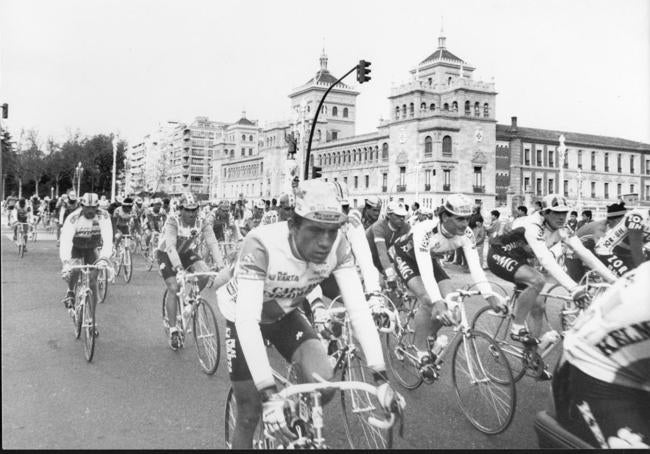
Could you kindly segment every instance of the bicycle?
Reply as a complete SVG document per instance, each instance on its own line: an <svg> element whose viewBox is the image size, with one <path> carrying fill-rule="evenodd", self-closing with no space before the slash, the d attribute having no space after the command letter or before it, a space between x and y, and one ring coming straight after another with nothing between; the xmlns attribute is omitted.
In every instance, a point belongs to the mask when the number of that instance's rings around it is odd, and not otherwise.
<svg viewBox="0 0 650 454"><path fill-rule="evenodd" d="M29 224L22 222L15 222L16 239L16 243L18 248L18 254L20 258L24 258L25 249L28 239L28 234L26 230L29 228Z"/></svg>
<svg viewBox="0 0 650 454"><path fill-rule="evenodd" d="M328 389L340 390L342 394L346 391L361 393L377 397L377 387L361 381L345 381L329 382L314 374L314 378L319 381L315 383L293 384L274 370L274 378L283 389L278 394L286 400L297 395L297 399L289 401L288 416L288 427L295 435L297 439L284 443L274 437L262 428L263 424L260 417L254 438L253 445L254 449L327 449L328 445L323 435L325 424L323 418L323 408L321 402L321 391ZM232 438L237 419L237 406L232 386L227 397L225 413L225 442L228 449L232 448ZM392 428L399 417L398 412L391 412L387 420L374 415L367 416L367 423L375 428L392 433Z"/></svg>
<svg viewBox="0 0 650 454"><path fill-rule="evenodd" d="M177 302L177 316L176 325L179 329L180 345L183 346L186 334L193 333L199 362L205 374L211 375L216 372L220 359L220 336L216 316L211 306L200 294L198 277L216 277L218 272L209 272L184 273L184 277L176 276L179 287ZM170 322L167 314L166 301L168 294L168 289L163 293L162 310L163 324L166 335L169 336Z"/></svg>
<svg viewBox="0 0 650 454"><path fill-rule="evenodd" d="M129 283L131 279L133 270L132 265L131 238L132 238L130 234L123 234L120 242L113 254L113 260L116 277L122 272L125 283Z"/></svg>
<svg viewBox="0 0 650 454"><path fill-rule="evenodd" d="M36 223L31 223L33 224L29 224L27 235L27 241L37 242L37 236Z"/></svg>
<svg viewBox="0 0 650 454"><path fill-rule="evenodd" d="M463 414L475 428L486 434L493 435L505 431L513 420L516 404L516 391L514 378L507 358L501 348L489 335L470 326L466 312L464 299L480 295L478 291L458 290L449 294L445 299L449 308L453 311L456 324L451 330L455 333L450 343L437 346L435 338L429 337L427 350L434 362L423 365L418 360L417 349L414 344L414 318L418 310L414 296L407 297L403 304L397 305L398 317L397 328L394 333L387 333L385 338L389 369L401 385L410 390L418 388L422 383L432 384L440 378L439 371L448 351L452 352L451 378L455 389L457 401ZM437 338L442 340L446 336L439 331Z"/></svg>
<svg viewBox="0 0 650 454"><path fill-rule="evenodd" d="M148 245L145 245L142 249L142 254L145 260L146 264L147 271L151 271L156 260L156 247L158 243L160 232L156 231L152 231L150 240Z"/></svg>
<svg viewBox="0 0 650 454"><path fill-rule="evenodd" d="M515 382L519 381L527 373L537 379L541 379L548 372L548 364L544 361L549 355L558 346L566 331L572 327L577 317L585 310L587 306L581 307L576 304L566 290L558 284L554 284L545 292L540 292L539 297L544 299L544 320L549 329L549 338L545 340L545 344L541 350L537 344L525 345L510 339L511 324L514 317L514 309L516 300L523 289L516 289L507 300L508 313L495 313L489 305L481 308L476 312L472 321L472 327L488 333L499 345L508 358L512 369ZM585 281L592 298L609 288L609 284L590 281ZM556 312L559 300L560 309ZM564 294L556 292L560 289Z"/></svg>
<svg viewBox="0 0 650 454"><path fill-rule="evenodd" d="M84 353L85 357L88 362L92 361L95 349L95 341L97 336L95 310L96 306L91 287L91 270L107 270L105 266L93 264L95 265L75 265L70 268L72 270L79 270L80 273L74 288L74 306L68 310L73 321L75 339L79 339L82 332L84 337Z"/></svg>

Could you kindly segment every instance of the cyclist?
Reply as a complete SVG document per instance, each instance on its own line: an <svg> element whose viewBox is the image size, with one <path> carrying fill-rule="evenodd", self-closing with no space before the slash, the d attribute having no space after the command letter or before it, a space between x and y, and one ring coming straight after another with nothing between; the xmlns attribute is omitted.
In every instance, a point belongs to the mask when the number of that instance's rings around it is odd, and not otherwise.
<svg viewBox="0 0 650 454"><path fill-rule="evenodd" d="M134 213L132 232L135 234L142 235L142 225L144 224L144 220L143 220L145 212L145 208L143 204L143 199L138 196L134 198L133 214Z"/></svg>
<svg viewBox="0 0 650 454"><path fill-rule="evenodd" d="M161 233L166 218L166 214L162 208L162 201L159 197L153 200L151 207L147 208L144 213L145 223L144 222L145 229L144 240L147 250L152 247L156 247L158 245L151 245L150 242L154 232Z"/></svg>
<svg viewBox="0 0 650 454"><path fill-rule="evenodd" d="M60 243L60 239L61 229L64 223L66 218L74 211L79 208L79 204L77 199L77 195L74 190L70 189L67 194L64 194L60 200L60 204L57 205L59 215L57 227L57 245L61 244Z"/></svg>
<svg viewBox="0 0 650 454"><path fill-rule="evenodd" d="M40 210L39 209L41 204L41 200L39 198L37 194L34 194L30 200L31 204L31 209L33 217L33 223L34 229L39 222L41 218Z"/></svg>
<svg viewBox="0 0 650 454"><path fill-rule="evenodd" d="M221 255L210 221L200 219L198 215L199 205L192 193L187 193L179 200L177 213L169 215L164 225L162 236L158 246L157 257L161 274L168 291L166 306L170 329L169 345L172 350L177 350L180 346L180 339L175 322L177 314L177 294L178 290L177 275L188 269L194 272L209 271L208 267L197 252L200 239L205 242L215 263L219 267L223 266ZM208 278L201 278L199 282L200 289L204 288L207 283Z"/></svg>
<svg viewBox="0 0 650 454"><path fill-rule="evenodd" d="M266 205L263 200L258 200L254 205L252 216L245 218L244 222L241 228L240 227L241 232L244 236L253 229L260 225L264 211Z"/></svg>
<svg viewBox="0 0 650 454"><path fill-rule="evenodd" d="M468 197L462 194L453 194L447 198L438 211L438 218L419 222L405 235L398 238L388 252L400 278L417 298L420 306L415 318L415 335L414 342L417 348L420 365L423 367L436 360L428 355L427 337L435 339L440 327L454 323L453 316L448 310L447 305L443 297L453 290L450 278L440 264L438 258L448 252L461 248L464 254L473 281L484 294L492 291L480 263L473 233L468 221L472 215L473 203ZM486 299L495 310L505 310L505 304L491 296Z"/></svg>
<svg viewBox="0 0 650 454"><path fill-rule="evenodd" d="M387 207L387 213L385 217L378 220L369 228L366 231L366 235L370 248L374 265L377 269L385 275L388 286L393 290L396 286L396 282L397 276L391 260L388 255L388 249L392 246L396 239L410 231L410 225L404 221L407 213L404 203L395 201L391 201Z"/></svg>
<svg viewBox="0 0 650 454"><path fill-rule="evenodd" d="M117 249L121 241L122 235L129 235L131 232L131 227L136 216L135 210L133 210L133 199L130 197L126 197L121 203L119 207L115 208L112 217L114 221L115 231L115 248Z"/></svg>
<svg viewBox="0 0 650 454"><path fill-rule="evenodd" d="M650 241L650 217L647 209L635 209L625 213L624 205L619 207L623 217L596 242L595 253L613 272L620 276L629 270L637 267L646 260L643 251L644 243Z"/></svg>
<svg viewBox="0 0 650 454"><path fill-rule="evenodd" d="M278 212L280 221L286 221L292 217L294 212L295 204L295 195L291 192L285 192L280 195Z"/></svg>
<svg viewBox="0 0 650 454"><path fill-rule="evenodd" d="M63 302L66 308L72 308L74 303L74 287L77 281L78 271L74 271L69 268L75 264L95 264L99 259L108 265L112 250L112 228L109 216L107 212L99 208L99 199L96 193L85 193L79 202L81 206L67 217L61 231L61 240L59 254L63 266L61 271L63 279L67 281L68 287L66 297ZM91 279L93 287L93 299L98 294L96 286L97 280L97 272L92 272Z"/></svg>
<svg viewBox="0 0 650 454"><path fill-rule="evenodd" d="M12 224L13 228L13 241L17 241L19 224L22 222L20 235L27 235L29 228L28 224L32 224L33 218L32 207L24 198L20 198L9 214L9 219L13 220ZM24 247L24 251L27 252L27 248L25 243Z"/></svg>
<svg viewBox="0 0 650 454"><path fill-rule="evenodd" d="M265 338L278 349L285 359L298 364L302 381L314 381L313 372L329 380L333 373L326 352L315 331L300 310L295 310L307 293L333 272L339 286L357 338L361 344L368 366L375 371L374 377L379 386L379 401L383 408L390 408L397 402L403 407L403 399L393 390L388 382L379 337L364 298L362 286L355 269L348 241L338 232L346 217L342 212L340 202L331 184L316 179L301 182L296 192L295 213L289 221L262 226L252 231L244 240L233 278L217 292L220 309L226 320L226 339L228 367L237 404L237 421L233 438L233 449L251 448L254 431L261 415L266 428L276 436L292 438L287 429L284 413L285 402L278 395L264 343ZM323 393L323 401L327 403L333 396L333 391Z"/></svg>
<svg viewBox="0 0 650 454"><path fill-rule="evenodd" d="M213 221L212 227L217 241L222 242L226 242L232 237L236 238L239 236L237 228L234 223L233 217L229 211L230 205L228 201L224 200L219 203L216 200L211 203L213 207L211 214Z"/></svg>
<svg viewBox="0 0 650 454"><path fill-rule="evenodd" d="M562 355L553 383L553 392L558 422L571 432L596 447L625 447L650 448L650 297L650 263L646 262L617 280L613 286L595 300L587 310L577 318L573 328L565 335Z"/></svg>
<svg viewBox="0 0 650 454"><path fill-rule="evenodd" d="M366 230L374 224L379 219L380 211L381 213L382 202L380 198L376 196L369 196L366 200L363 208L361 214L364 230Z"/></svg>
<svg viewBox="0 0 650 454"><path fill-rule="evenodd" d="M516 218L512 223L511 230L497 237L492 241L488 254L488 266L491 272L503 279L516 284L517 288L523 289L517 299L510 335L513 340L526 344L538 344L545 309L543 300L537 301L537 297L544 287L546 280L541 272L526 263L529 258L537 258L541 266L545 268L552 277L568 290L576 303L581 306L589 302L589 294L584 286L580 286L563 271L550 248L561 243L565 244L592 269L596 270L607 282L614 282L616 278L592 253L587 250L575 235L570 235L564 226L569 209L564 198L556 194L550 194L544 197L541 210L528 216ZM524 323L530 312L531 318L531 325L528 329ZM545 378L551 378L549 373Z"/></svg>

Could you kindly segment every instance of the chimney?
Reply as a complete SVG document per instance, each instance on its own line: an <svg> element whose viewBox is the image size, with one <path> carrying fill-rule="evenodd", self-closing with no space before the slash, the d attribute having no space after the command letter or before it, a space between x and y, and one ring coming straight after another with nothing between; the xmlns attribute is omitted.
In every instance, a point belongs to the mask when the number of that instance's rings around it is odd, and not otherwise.
<svg viewBox="0 0 650 454"><path fill-rule="evenodd" d="M518 131L517 130L517 118L516 116L512 116L511 119L511 126L510 130L514 132Z"/></svg>

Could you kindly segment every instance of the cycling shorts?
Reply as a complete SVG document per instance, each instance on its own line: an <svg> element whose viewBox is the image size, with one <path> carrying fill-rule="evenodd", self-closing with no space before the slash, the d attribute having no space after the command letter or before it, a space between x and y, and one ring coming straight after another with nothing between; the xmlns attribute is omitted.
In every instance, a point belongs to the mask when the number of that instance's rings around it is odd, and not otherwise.
<svg viewBox="0 0 650 454"><path fill-rule="evenodd" d="M81 259L84 265L92 265L97 261L99 257L98 252L96 248L81 248L73 247L71 253L71 259Z"/></svg>
<svg viewBox="0 0 650 454"><path fill-rule="evenodd" d="M504 251L499 248L494 247L490 247L488 251L487 264L490 271L495 275L509 282L515 283L515 274L520 267L529 264L525 258L520 258L509 255Z"/></svg>
<svg viewBox="0 0 650 454"><path fill-rule="evenodd" d="M177 274L172 264L168 254L162 251L158 250L156 252L156 257L159 264L159 270L164 280L177 275ZM200 256L193 251L189 251L179 255L183 268L187 269L194 264L202 260Z"/></svg>
<svg viewBox="0 0 650 454"><path fill-rule="evenodd" d="M556 418L561 425L578 437L596 447L600 446L590 427L594 422L589 423L590 417L585 418L580 408L585 408L584 401L588 404L589 409L606 440L610 437L616 436L619 429L626 427L632 432L642 435L647 445L650 441L650 393L644 391L604 382L592 377L567 361L558 367L554 375L552 388L556 411Z"/></svg>
<svg viewBox="0 0 650 454"><path fill-rule="evenodd" d="M121 225L117 224L114 229L122 234L126 235L130 234L129 227L128 225Z"/></svg>
<svg viewBox="0 0 650 454"><path fill-rule="evenodd" d="M293 354L302 343L310 339L319 339L316 331L309 323L305 315L298 310L294 310L281 319L271 324L259 324L263 338L271 343L289 364ZM228 369L231 381L242 381L253 380L241 347L234 322L227 320L225 337L227 362Z"/></svg>
<svg viewBox="0 0 650 454"><path fill-rule="evenodd" d="M394 264L396 269L397 273L404 283L407 284L411 279L420 275L419 268L415 259L403 251L402 248L391 247L389 251L389 256ZM438 259L432 256L431 258L433 266L434 277L437 283L445 280L450 279L445 271L440 264Z"/></svg>

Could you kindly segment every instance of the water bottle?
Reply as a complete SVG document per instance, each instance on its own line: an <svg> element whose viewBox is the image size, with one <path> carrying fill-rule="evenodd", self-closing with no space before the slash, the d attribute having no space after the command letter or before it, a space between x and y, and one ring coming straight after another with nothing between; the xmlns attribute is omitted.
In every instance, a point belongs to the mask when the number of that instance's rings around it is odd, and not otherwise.
<svg viewBox="0 0 650 454"><path fill-rule="evenodd" d="M447 336L443 334L438 336L435 341L432 348L432 352L435 356L437 359L441 353L446 346L447 346L449 341L448 336Z"/></svg>
<svg viewBox="0 0 650 454"><path fill-rule="evenodd" d="M557 331L553 330L549 330L541 337L538 346L538 350L542 356L559 341L561 337Z"/></svg>

